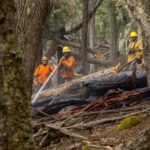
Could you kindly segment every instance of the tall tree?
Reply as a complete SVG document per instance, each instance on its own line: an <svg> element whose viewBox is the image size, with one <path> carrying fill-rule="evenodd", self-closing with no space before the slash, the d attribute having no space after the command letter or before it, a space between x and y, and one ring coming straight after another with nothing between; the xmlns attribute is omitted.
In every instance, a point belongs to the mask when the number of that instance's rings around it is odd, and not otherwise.
<svg viewBox="0 0 150 150"><path fill-rule="evenodd" d="M149 86L150 84L150 64L149 66L150 62L150 31L149 33L150 29L150 8L149 10L150 5L149 1L145 0L123 0L124 3L131 16L134 18L138 25L139 26L140 26L142 33L142 34L144 45L145 61L147 69L147 75Z"/></svg>
<svg viewBox="0 0 150 150"><path fill-rule="evenodd" d="M49 0L43 0L45 1L37 0L28 0L24 1L18 0L16 4L17 12L16 16L17 20L17 27L16 27L18 43L20 50L21 48L23 60L22 63L24 67L26 73L27 85L31 87L32 78L32 74L34 69L35 62L37 58L38 49L39 49L41 42L42 30L42 26L46 18L48 11L48 7L50 4L51 7L52 3L50 3L49 5ZM31 94L31 91L28 92Z"/></svg>
<svg viewBox="0 0 150 150"><path fill-rule="evenodd" d="M44 22L44 18L46 17L46 12L48 4L48 0L28 0L24 1L20 0L15 1L9 0L2 0L0 3L0 65L0 75L1 73L0 82L0 150L34 150L35 148L32 136L32 128L30 120L30 115L29 106L31 98L32 78L33 71L35 62L41 34L42 26ZM14 19L17 18L17 20Z"/></svg>
<svg viewBox="0 0 150 150"><path fill-rule="evenodd" d="M144 44L145 62L146 63L147 73L148 84L150 87L150 31L149 33L150 29L150 5L149 0L123 0L124 4L132 17L134 18L137 23L140 27L142 31L142 33ZM138 137L137 139L129 142L130 143L123 144L120 148L121 150L124 149L129 149L127 150L136 149L142 150L145 149L150 149L150 143L149 145L150 137L150 130L146 130L143 135Z"/></svg>
<svg viewBox="0 0 150 150"><path fill-rule="evenodd" d="M116 63L115 62L118 56L118 52L117 41L117 26L116 11L115 4L114 2L110 2L109 8L110 24L110 51L109 49L110 55L110 60L112 63Z"/></svg>
<svg viewBox="0 0 150 150"><path fill-rule="evenodd" d="M95 48L96 40L96 27L95 20L95 16L94 14L90 20L89 25L89 38L90 48L93 49ZM97 71L96 70L96 68L94 64L90 64L90 73ZM92 9L94 7L97 1L98 0L92 0L91 3L90 7L91 6Z"/></svg>
<svg viewBox="0 0 150 150"><path fill-rule="evenodd" d="M87 38L88 24L88 5L89 1L87 0L83 0L83 18L82 33L82 64L83 74L87 74L88 70L87 59L87 43L88 45Z"/></svg>

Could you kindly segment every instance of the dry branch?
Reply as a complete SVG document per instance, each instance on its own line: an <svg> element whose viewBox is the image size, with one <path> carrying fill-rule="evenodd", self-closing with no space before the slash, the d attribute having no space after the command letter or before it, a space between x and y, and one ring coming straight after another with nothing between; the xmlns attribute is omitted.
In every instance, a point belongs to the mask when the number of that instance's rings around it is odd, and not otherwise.
<svg viewBox="0 0 150 150"><path fill-rule="evenodd" d="M75 125L74 126L66 127L69 129L74 129L72 128L76 129L74 128L79 129L88 128L92 128L98 125L103 124L109 123L113 123L117 121L119 121L129 116L138 115L139 114L146 113L150 111L150 108L147 108L147 109L140 111L134 112L123 116L111 118L104 119L93 121L88 123Z"/></svg>
<svg viewBox="0 0 150 150"><path fill-rule="evenodd" d="M47 124L45 126L58 131L64 134L65 135L78 139L83 140L89 140L87 138L81 135L74 133L73 132L68 130L65 128L63 128L57 125Z"/></svg>
<svg viewBox="0 0 150 150"><path fill-rule="evenodd" d="M99 0L92 10L91 9L88 16L88 20L90 20L92 17L96 12L96 11L102 3L104 0ZM83 23L82 22L80 23L71 29L67 31L65 31L65 34L71 34L76 32L83 27L82 26Z"/></svg>

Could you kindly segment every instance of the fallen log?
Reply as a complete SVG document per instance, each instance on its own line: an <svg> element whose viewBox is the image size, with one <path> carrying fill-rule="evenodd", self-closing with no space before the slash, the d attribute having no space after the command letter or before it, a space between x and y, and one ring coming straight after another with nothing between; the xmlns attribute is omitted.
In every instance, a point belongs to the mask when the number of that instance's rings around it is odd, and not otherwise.
<svg viewBox="0 0 150 150"><path fill-rule="evenodd" d="M82 96L84 97L87 92L94 92L95 90L96 95L102 95L108 92L110 89L117 88L123 89L129 91L127 90L131 90L135 88L132 79L132 72L130 71L120 73L116 74L111 74L111 69L105 69L107 70L100 71L96 73L76 79L67 83L68 84L63 84L55 88L50 89L43 91L39 98L37 102L40 101L50 100L56 98L57 96L66 94L71 95L77 95L77 97ZM146 72L143 70L139 70L136 74L136 87L139 88L145 87L147 84L146 76Z"/></svg>
<svg viewBox="0 0 150 150"><path fill-rule="evenodd" d="M142 89L133 90L131 91L122 93L117 95L113 97L111 97L103 98L94 102L83 107L78 110L78 114L80 111L80 113L85 112L96 111L101 110L105 108L110 108L108 109L117 108L125 105L129 105L128 106L133 103L137 102L138 103L142 102L148 99L149 101L150 97L150 89L148 88L144 88ZM72 110L60 113L58 114L61 116L66 116L70 115L69 116L76 113L75 109L77 108L73 109Z"/></svg>
<svg viewBox="0 0 150 150"><path fill-rule="evenodd" d="M105 95L109 90L114 89L118 89L118 88L124 91L129 91L135 89L134 85L136 84L136 88L140 88L145 87L147 86L146 73L144 70L141 70L136 72L136 83L133 83L132 78L132 73L131 71L127 72L124 72L113 75L108 75L104 77L101 77L102 75L95 74L97 75L93 76L84 77L75 81L70 82L67 84L62 85L59 87L46 92L41 94L40 100L34 104L33 103L33 107L37 108L40 110L49 114L59 113L62 109L66 109L68 107L75 106L75 107L83 105L88 104L99 99L102 101ZM122 101L127 99L127 98L122 99L121 94L120 97L119 101ZM109 99L114 96L113 94L109 95L107 99ZM115 95L116 96L120 94L120 92L116 92ZM136 96L141 96L137 94L135 97L135 99L139 99ZM117 96L113 103L115 103L118 97Z"/></svg>
<svg viewBox="0 0 150 150"><path fill-rule="evenodd" d="M62 84L56 87L53 87L42 92L39 97L37 101L38 102L47 100L51 98L54 99L53 97L66 94L68 93L69 95L71 94L70 89L74 89L75 89L75 87L79 94L79 89L81 93L83 90L82 91L80 90L83 86L83 84L86 80L95 79L105 76L111 73L112 69L110 68L107 69L104 69L98 72L85 76L81 77L77 79L75 79L69 82L66 83L68 84ZM35 95L33 95L32 97L33 99ZM72 90L73 92L71 93L74 93L74 91Z"/></svg>
<svg viewBox="0 0 150 150"><path fill-rule="evenodd" d="M137 70L136 77L136 82L132 81L132 71L119 73L115 75L108 75L108 76L92 80L88 80L84 82L84 86L86 86L89 91L95 95L100 96L106 93L108 90L118 88L122 89L127 91L135 89L134 85L136 84L136 88L141 88L146 86L147 84L146 76L146 72L144 70L138 71Z"/></svg>

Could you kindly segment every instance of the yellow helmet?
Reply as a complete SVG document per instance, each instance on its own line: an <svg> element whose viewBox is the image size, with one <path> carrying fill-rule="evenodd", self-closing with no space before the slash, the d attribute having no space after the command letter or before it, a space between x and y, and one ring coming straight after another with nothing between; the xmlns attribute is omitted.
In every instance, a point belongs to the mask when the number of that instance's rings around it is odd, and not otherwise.
<svg viewBox="0 0 150 150"><path fill-rule="evenodd" d="M48 58L45 56L43 56L42 59L42 61L48 61Z"/></svg>
<svg viewBox="0 0 150 150"><path fill-rule="evenodd" d="M70 52L71 52L71 50L68 46L64 46L63 49L62 53L63 51L63 53Z"/></svg>
<svg viewBox="0 0 150 150"><path fill-rule="evenodd" d="M135 32L131 32L130 34L130 38L134 37L138 37L138 34Z"/></svg>

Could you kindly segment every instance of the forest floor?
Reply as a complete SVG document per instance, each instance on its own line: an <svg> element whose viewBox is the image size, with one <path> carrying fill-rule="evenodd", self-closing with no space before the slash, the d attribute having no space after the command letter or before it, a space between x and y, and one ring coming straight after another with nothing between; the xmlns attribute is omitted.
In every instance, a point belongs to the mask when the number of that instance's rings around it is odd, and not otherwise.
<svg viewBox="0 0 150 150"><path fill-rule="evenodd" d="M37 112L41 115L37 116L34 116L32 122L34 129L34 136L38 149L43 150L114 150L117 145L121 143L129 140L134 139L139 136L142 131L150 127L150 90L147 86L139 89L134 89L131 91L126 91L118 89L112 89L108 91L103 98L95 97L89 97L95 100L91 103L85 104L81 106L74 107L66 105L66 100L65 103L65 108L62 108L58 113L54 114L48 114L40 110L46 106L41 105L38 107L33 108L33 112ZM110 74L110 69L102 71L89 76L80 78L65 85L59 86L58 88L44 91L41 95L44 98L40 98L40 102L49 98L49 96L58 95L69 89L79 83L88 79L97 79L97 77L106 76L104 75ZM118 130L118 126L123 119L134 116L140 118L139 123L129 128L124 129L120 131ZM51 108L60 107L60 102L59 105L52 105L54 106ZM46 105L49 109L49 99ZM79 92L80 94L82 89L81 87ZM54 101L57 100L54 96ZM61 103L60 97L58 96Z"/></svg>
<svg viewBox="0 0 150 150"><path fill-rule="evenodd" d="M85 150L87 149L82 148L87 146L88 144L91 149L89 150L113 150L115 146L127 140L130 140L136 138L140 133L142 131L147 128L149 128L150 122L150 111L144 112L142 113L143 110L145 110L150 107L150 102L149 101L130 107L126 107L113 110L103 110L96 114L84 115L75 115L69 116L65 118L55 118L53 119L49 117L48 116L43 118L42 120L38 121L38 123L33 121L33 124L36 132L35 133L35 137L37 141L38 145L41 150ZM138 115L141 119L140 123L135 126L131 128L122 130L123 131L118 131L117 128L118 124L120 123L122 119L117 120L113 121L106 121L104 122L103 120L107 120L105 119L111 120L111 119L120 117L134 113L135 112L141 112ZM85 125L94 121L102 121L101 123L93 124L86 126L83 127L83 123Z"/></svg>

